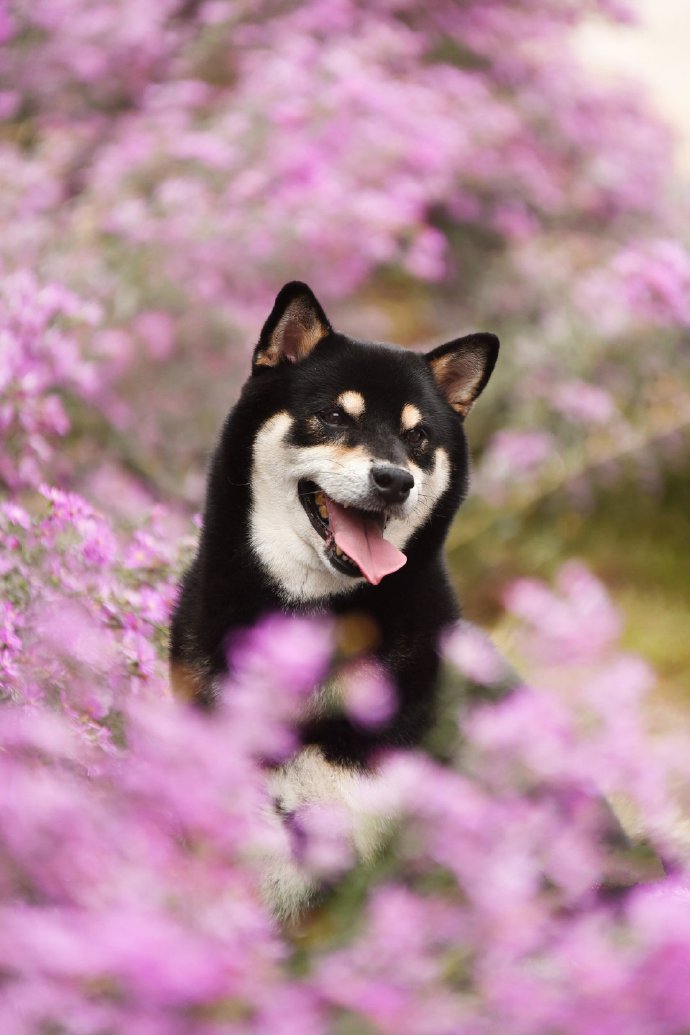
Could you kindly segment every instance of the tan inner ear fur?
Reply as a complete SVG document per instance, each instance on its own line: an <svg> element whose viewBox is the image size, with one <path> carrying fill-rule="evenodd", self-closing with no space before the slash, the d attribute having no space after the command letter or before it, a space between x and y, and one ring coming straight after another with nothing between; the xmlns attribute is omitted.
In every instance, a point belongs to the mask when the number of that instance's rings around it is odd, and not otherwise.
<svg viewBox="0 0 690 1035"><path fill-rule="evenodd" d="M483 375L483 365L478 359L470 354L459 354L450 352L431 361L429 365L441 391L451 406L460 416L465 417L469 412L476 397L477 391Z"/></svg>
<svg viewBox="0 0 690 1035"><path fill-rule="evenodd" d="M255 360L255 364L261 366L276 366L284 356L293 363L304 359L312 350L329 332L329 328L321 323L308 300L297 298L290 303L273 331L269 345Z"/></svg>

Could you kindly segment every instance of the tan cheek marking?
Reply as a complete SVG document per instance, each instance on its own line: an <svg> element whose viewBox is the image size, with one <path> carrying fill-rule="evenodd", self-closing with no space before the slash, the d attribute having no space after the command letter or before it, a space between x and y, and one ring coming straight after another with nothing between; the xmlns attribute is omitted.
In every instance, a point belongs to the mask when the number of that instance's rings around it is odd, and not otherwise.
<svg viewBox="0 0 690 1035"><path fill-rule="evenodd" d="M340 394L337 398L336 402L341 407L351 416L356 418L361 417L365 410L365 401L363 395L357 391L349 390Z"/></svg>
<svg viewBox="0 0 690 1035"><path fill-rule="evenodd" d="M409 430L421 422L421 414L417 407L413 404L407 403L403 408L401 416L401 425L403 430L405 431Z"/></svg>

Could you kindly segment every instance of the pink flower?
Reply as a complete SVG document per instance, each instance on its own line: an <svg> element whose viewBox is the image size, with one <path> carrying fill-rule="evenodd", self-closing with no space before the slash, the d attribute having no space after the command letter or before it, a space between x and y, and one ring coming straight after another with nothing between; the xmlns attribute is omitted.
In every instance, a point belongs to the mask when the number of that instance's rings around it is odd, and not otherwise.
<svg viewBox="0 0 690 1035"><path fill-rule="evenodd" d="M8 686L7 679L17 674L17 663L22 647L22 640L18 634L21 626L21 618L15 607L7 601L0 600L0 673L4 687Z"/></svg>
<svg viewBox="0 0 690 1035"><path fill-rule="evenodd" d="M478 628L467 622L460 622L449 632L444 641L444 654L460 671L473 681L482 684L495 684L508 677L507 665L488 636Z"/></svg>
<svg viewBox="0 0 690 1035"><path fill-rule="evenodd" d="M530 625L533 649L545 658L567 662L596 658L604 650L615 641L620 631L620 619L601 583L579 562L570 562L562 567L557 578L557 594L535 579L520 579L510 587L505 597L507 607Z"/></svg>
<svg viewBox="0 0 690 1035"><path fill-rule="evenodd" d="M565 415L580 422L596 424L603 423L612 418L615 412L615 406L609 393L597 386L578 380L573 380L557 385L552 396L553 405Z"/></svg>
<svg viewBox="0 0 690 1035"><path fill-rule="evenodd" d="M317 620L290 616L275 615L266 619L230 646L231 662L239 680L250 679L257 681L267 679L272 682L277 676L281 685L292 695L302 695L311 692L323 676L331 654L328 625Z"/></svg>
<svg viewBox="0 0 690 1035"><path fill-rule="evenodd" d="M158 360L164 360L171 354L174 344L174 322L170 314L160 311L147 311L141 313L136 320L135 328L152 356Z"/></svg>
<svg viewBox="0 0 690 1035"><path fill-rule="evenodd" d="M555 444L552 435L546 432L525 432L511 431L499 431L493 436L482 461L482 473L484 477L500 481L506 481L520 475L532 473L543 465L553 452Z"/></svg>
<svg viewBox="0 0 690 1035"><path fill-rule="evenodd" d="M396 699L395 692L384 670L372 660L350 662L338 675L338 685L342 694L343 707L347 714L362 726L374 728L386 722L396 711Z"/></svg>

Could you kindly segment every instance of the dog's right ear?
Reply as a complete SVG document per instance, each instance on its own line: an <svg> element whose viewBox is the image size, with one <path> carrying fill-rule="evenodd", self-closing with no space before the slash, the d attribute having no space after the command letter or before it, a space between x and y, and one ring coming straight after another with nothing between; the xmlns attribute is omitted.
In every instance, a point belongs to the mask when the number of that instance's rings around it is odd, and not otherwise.
<svg viewBox="0 0 690 1035"><path fill-rule="evenodd" d="M263 328L253 356L253 373L260 372L262 368L274 367L281 363L294 363L303 360L321 340L333 331L321 306L311 290L306 284L295 281L285 285L277 296L271 313Z"/></svg>

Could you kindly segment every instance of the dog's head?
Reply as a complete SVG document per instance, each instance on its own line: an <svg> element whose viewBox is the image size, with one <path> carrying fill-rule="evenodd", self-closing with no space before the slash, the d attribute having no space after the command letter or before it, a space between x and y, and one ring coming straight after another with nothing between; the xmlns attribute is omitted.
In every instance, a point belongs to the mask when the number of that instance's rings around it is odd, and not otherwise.
<svg viewBox="0 0 690 1035"><path fill-rule="evenodd" d="M251 480L252 503L250 537L253 548L287 600L306 601L346 592L366 580L374 585L407 563L406 551L440 511L446 512L442 535L466 488L467 456L462 423L490 376L498 354L498 338L481 332L446 343L423 356L392 345L361 343L333 331L320 304L306 285L292 282L281 289L254 353L251 390L266 389L274 401L271 415L262 421L254 439Z"/></svg>

